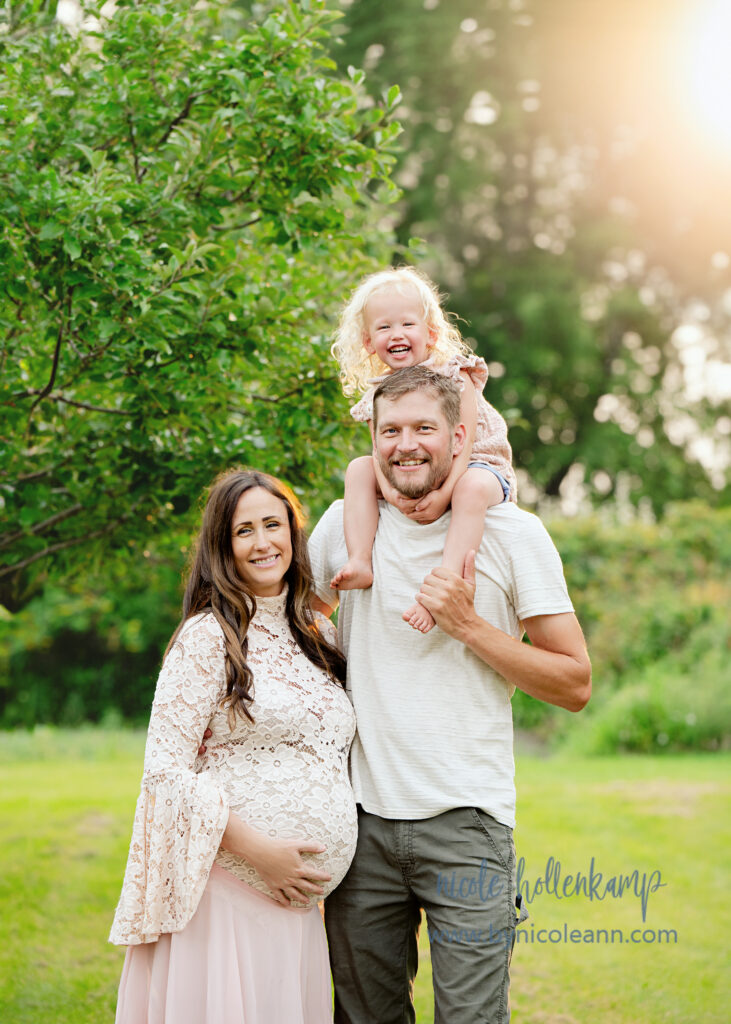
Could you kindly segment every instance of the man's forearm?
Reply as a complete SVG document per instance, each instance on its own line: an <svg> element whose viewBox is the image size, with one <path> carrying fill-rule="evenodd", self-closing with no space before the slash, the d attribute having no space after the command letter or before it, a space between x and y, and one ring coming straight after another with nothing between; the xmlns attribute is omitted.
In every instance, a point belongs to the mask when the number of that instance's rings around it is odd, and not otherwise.
<svg viewBox="0 0 731 1024"><path fill-rule="evenodd" d="M580 711L586 704L591 694L591 668L578 625L573 615L559 616L540 616L541 619L566 619L561 624L561 632L568 643L561 645L572 648L572 653L525 644L490 624L475 613L451 633L497 673L521 690L537 699L574 711Z"/></svg>

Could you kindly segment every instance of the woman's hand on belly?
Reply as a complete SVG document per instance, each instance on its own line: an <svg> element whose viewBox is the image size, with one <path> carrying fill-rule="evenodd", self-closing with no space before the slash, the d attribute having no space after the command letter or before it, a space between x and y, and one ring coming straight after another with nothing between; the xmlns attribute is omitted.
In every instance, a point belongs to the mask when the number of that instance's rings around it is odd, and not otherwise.
<svg viewBox="0 0 731 1024"><path fill-rule="evenodd" d="M316 841L293 839L275 839L268 837L244 822L234 813L230 812L227 826L222 838L221 846L251 864L272 892L273 898L282 905L289 906L291 902L308 902L313 895L320 896L324 892L321 883L330 881L331 875L327 872L319 869L302 857L302 853L324 853L327 847Z"/></svg>

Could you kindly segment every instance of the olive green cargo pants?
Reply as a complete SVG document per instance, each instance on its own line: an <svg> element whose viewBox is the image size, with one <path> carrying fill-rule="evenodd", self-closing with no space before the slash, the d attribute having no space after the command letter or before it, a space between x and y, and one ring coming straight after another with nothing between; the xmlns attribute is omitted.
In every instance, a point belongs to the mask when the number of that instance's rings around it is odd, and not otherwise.
<svg viewBox="0 0 731 1024"><path fill-rule="evenodd" d="M422 907L425 911L430 942L435 1002L435 1024L506 1024L510 1016L508 1000L509 966L516 929L515 858L512 830L479 809L464 807L421 820L389 820L359 810L359 839L355 857L347 876L325 902L325 918L335 990L335 1024L414 1024L413 981L418 965L417 937Z"/></svg>

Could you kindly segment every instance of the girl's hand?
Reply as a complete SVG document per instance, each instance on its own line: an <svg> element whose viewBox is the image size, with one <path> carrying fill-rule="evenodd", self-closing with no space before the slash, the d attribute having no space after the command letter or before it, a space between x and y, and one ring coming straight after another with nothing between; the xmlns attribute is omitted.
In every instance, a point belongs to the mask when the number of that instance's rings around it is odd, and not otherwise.
<svg viewBox="0 0 731 1024"><path fill-rule="evenodd" d="M326 848L319 842L303 840L288 840L272 839L263 835L252 846L245 859L253 866L270 889L276 902L288 907L291 902L308 902L313 895L319 896L323 894L322 883L331 880L330 874L314 866L310 861L303 859L302 853L323 853Z"/></svg>
<svg viewBox="0 0 731 1024"><path fill-rule="evenodd" d="M382 488L382 496L386 501L405 515L409 515L419 503L419 499L412 499L406 497L390 485L388 485Z"/></svg>
<svg viewBox="0 0 731 1024"><path fill-rule="evenodd" d="M417 502L413 510L405 513L410 518L420 523L425 524L434 522L444 514L449 506L450 502L450 498L439 489L430 492Z"/></svg>
<svg viewBox="0 0 731 1024"><path fill-rule="evenodd" d="M384 490L384 498L403 514L417 522L424 524L434 522L444 514L450 503L450 496L445 494L440 488L431 492L420 499L413 499L407 498L391 487Z"/></svg>
<svg viewBox="0 0 731 1024"><path fill-rule="evenodd" d="M409 499L395 491L393 497L386 500L406 516L410 515L414 510L418 503L418 499Z"/></svg>
<svg viewBox="0 0 731 1024"><path fill-rule="evenodd" d="M389 484L384 483L381 488L383 498L389 503L402 510L405 505L414 505L417 503L412 499L407 499L402 494Z"/></svg>

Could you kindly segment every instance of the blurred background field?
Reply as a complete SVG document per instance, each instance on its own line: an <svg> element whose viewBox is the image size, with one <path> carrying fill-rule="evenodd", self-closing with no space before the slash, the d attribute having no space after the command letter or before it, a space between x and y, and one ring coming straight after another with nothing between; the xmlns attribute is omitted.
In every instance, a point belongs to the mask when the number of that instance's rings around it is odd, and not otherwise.
<svg viewBox="0 0 731 1024"><path fill-rule="evenodd" d="M516 842L532 902L513 956L513 1019L520 1024L582 1024L596 1019L612 1024L684 1024L690 1020L713 1024L725 1022L728 991L724 935L725 854L729 843L729 755L686 755L541 758L518 751L517 772L519 803ZM0 753L0 815L8 823L0 853L0 1002L3 1024L36 1024L40 1020L89 1024L112 1019L123 951L105 944L121 884L141 770L144 733L121 730L40 728L31 734L4 735ZM639 900L630 893L617 900L591 901L580 895L561 901L550 895L533 895L536 880L545 874L549 856L560 861L564 874L589 871L591 858L604 876L660 871L663 887L649 895L644 923ZM415 999L419 1024L433 1021L426 927L422 927ZM529 941L543 930L564 929L615 931L615 942L575 943ZM650 930L641 944L618 943L617 929L628 935L635 928ZM676 931L678 940L660 941L660 930Z"/></svg>

